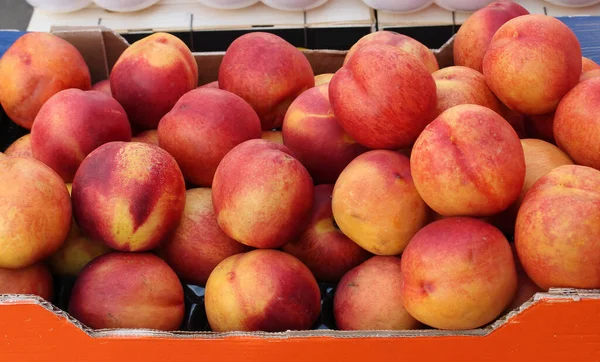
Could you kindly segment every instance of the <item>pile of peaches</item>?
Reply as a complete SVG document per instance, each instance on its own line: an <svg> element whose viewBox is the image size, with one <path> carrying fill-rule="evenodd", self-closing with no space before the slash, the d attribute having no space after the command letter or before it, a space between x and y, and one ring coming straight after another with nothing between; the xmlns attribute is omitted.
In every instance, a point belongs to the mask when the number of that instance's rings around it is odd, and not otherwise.
<svg viewBox="0 0 600 362"><path fill-rule="evenodd" d="M52 276L76 276L67 311L91 329L120 328L179 329L185 314L183 285L205 286L205 311L212 331L276 331L312 329L321 312L320 282L337 284L332 307L336 325L340 330L471 329L485 326L529 300L536 293L555 288L600 289L600 66L583 57L577 37L563 22L545 15L532 15L516 3L499 0L473 14L460 29L454 41L454 65L441 69L433 52L414 39L385 30L366 35L352 47L336 74L315 74L305 54L278 36L258 31L241 36L226 50L215 83L198 85L198 74L203 71L186 45L174 36L158 32L132 44L119 58L106 81L92 85L89 70L81 54L71 44L51 34L30 33L19 38L0 60L0 103L12 121L31 132L13 143L0 158L0 293L36 294L52 300Z"/></svg>

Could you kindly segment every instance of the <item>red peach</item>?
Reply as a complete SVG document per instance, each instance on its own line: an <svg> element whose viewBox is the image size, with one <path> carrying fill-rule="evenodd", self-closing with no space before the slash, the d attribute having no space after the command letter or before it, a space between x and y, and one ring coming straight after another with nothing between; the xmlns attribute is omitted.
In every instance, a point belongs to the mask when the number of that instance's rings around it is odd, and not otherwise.
<svg viewBox="0 0 600 362"><path fill-rule="evenodd" d="M92 86L92 90L95 90L103 93L107 95L112 97L112 92L110 86L110 80L106 79L96 83Z"/></svg>
<svg viewBox="0 0 600 362"><path fill-rule="evenodd" d="M42 263L38 263L31 266L19 269L8 269L0 268L0 294L9 294L36 295L48 301L52 302L53 292L53 279L51 274L46 265Z"/></svg>
<svg viewBox="0 0 600 362"><path fill-rule="evenodd" d="M267 140L273 142L283 145L284 144L283 140L283 136L281 131L262 131L261 137L263 140Z"/></svg>
<svg viewBox="0 0 600 362"><path fill-rule="evenodd" d="M156 146L159 146L159 141L158 134L157 130L149 130L142 132L133 137L131 141L133 142L137 142L144 143Z"/></svg>
<svg viewBox="0 0 600 362"><path fill-rule="evenodd" d="M31 141L31 134L27 134L14 141L5 151L5 155L13 157L33 157Z"/></svg>

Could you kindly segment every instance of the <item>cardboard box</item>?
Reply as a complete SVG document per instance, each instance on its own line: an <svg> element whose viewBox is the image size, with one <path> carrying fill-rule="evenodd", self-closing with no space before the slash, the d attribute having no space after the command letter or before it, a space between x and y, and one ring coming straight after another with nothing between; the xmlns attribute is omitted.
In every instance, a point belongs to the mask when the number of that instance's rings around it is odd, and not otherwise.
<svg viewBox="0 0 600 362"><path fill-rule="evenodd" d="M503 362L526 361L600 361L600 290L582 290L556 289L546 293L539 293L520 308L500 318L489 326L467 331L418 330L414 331L366 331L346 332L326 330L294 331L279 333L220 333L162 332L147 330L90 330L50 303L37 297L10 295L0 296L0 361L174 361L262 361L267 360L293 362L298 361L324 362L339 361L494 361ZM122 37L103 27L87 28L54 28L54 33L70 42L81 51L90 68L94 82L106 79L113 65L128 45ZM324 50L303 50L317 74L337 71L341 65L347 52ZM215 81L223 53L194 54L200 68L200 84ZM452 40L435 52L441 66L452 65Z"/></svg>

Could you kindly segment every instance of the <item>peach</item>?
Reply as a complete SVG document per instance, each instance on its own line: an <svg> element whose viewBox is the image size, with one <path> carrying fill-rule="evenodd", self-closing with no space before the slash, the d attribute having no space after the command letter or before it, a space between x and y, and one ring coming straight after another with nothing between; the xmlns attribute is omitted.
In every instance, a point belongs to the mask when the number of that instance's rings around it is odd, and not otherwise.
<svg viewBox="0 0 600 362"><path fill-rule="evenodd" d="M237 145L247 140L261 138L260 120L250 105L237 95L220 89L203 88L194 90L187 93L176 103L172 110L161 119L158 128L159 145L173 156L177 161L186 180L195 185L208 187L212 185L214 175L218 165L226 154Z"/></svg>
<svg viewBox="0 0 600 362"><path fill-rule="evenodd" d="M9 294L36 295L48 301L52 302L53 292L53 279L51 274L46 265L42 263L38 263L27 267L16 269L8 269L0 268L0 294Z"/></svg>
<svg viewBox="0 0 600 362"><path fill-rule="evenodd" d="M158 134L157 130L148 130L140 133L133 137L132 137L131 141L133 142L137 142L144 143L156 146L159 146L159 141Z"/></svg>
<svg viewBox="0 0 600 362"><path fill-rule="evenodd" d="M517 216L515 232L515 243L519 258L527 275L540 287L546 290L553 287L591 289L600 288L600 192L600 171L587 166L565 165L556 168L538 180L526 195Z"/></svg>
<svg viewBox="0 0 600 362"><path fill-rule="evenodd" d="M13 142L5 151L5 156L18 157L33 157L31 139L31 134L26 134Z"/></svg>
<svg viewBox="0 0 600 362"><path fill-rule="evenodd" d="M359 143L371 149L397 149L410 147L428 123L434 119L437 99L435 82L429 71L418 58L395 46L375 44L358 49L350 59L334 76L329 85L329 93L332 109L339 123L348 134Z"/></svg>
<svg viewBox="0 0 600 362"><path fill-rule="evenodd" d="M342 233L335 223L332 211L332 201L333 185L322 184L315 187L314 201L309 225L299 238L283 246L284 251L296 257L308 267L319 282L337 283L349 270L359 265L372 256Z"/></svg>
<svg viewBox="0 0 600 362"><path fill-rule="evenodd" d="M92 86L92 90L95 90L103 93L107 95L112 97L112 92L110 86L110 81L111 80L107 79L96 83Z"/></svg>
<svg viewBox="0 0 600 362"><path fill-rule="evenodd" d="M535 138L554 144L557 144L554 136L553 125L554 124L555 112L551 112L551 113L543 115L533 116L527 116L525 123L527 133L530 137Z"/></svg>
<svg viewBox="0 0 600 362"><path fill-rule="evenodd" d="M405 51L419 59L431 73L439 70L439 65L435 56L431 50L418 41L408 36L391 31L378 31L369 34L363 37L355 44L351 47L344 60L344 65L347 64L357 51L364 48L375 44L384 45L390 45Z"/></svg>
<svg viewBox="0 0 600 362"><path fill-rule="evenodd" d="M512 110L505 105L500 103L500 114L513 128L519 137L520 138L527 138L526 120L526 116L518 112Z"/></svg>
<svg viewBox="0 0 600 362"><path fill-rule="evenodd" d="M344 275L337 287L334 297L334 314L337 327L341 330L403 330L418 329L422 325L408 313L403 305L401 259L394 256L375 256L354 268Z"/></svg>
<svg viewBox="0 0 600 362"><path fill-rule="evenodd" d="M320 314L320 291L317 283L310 270L295 257L277 250L255 250L247 253L234 255L221 262L211 274L207 282L205 292L205 305L207 317L212 330L216 332L239 331L257 331L274 332L290 330L306 330L313 326Z"/></svg>
<svg viewBox="0 0 600 362"><path fill-rule="evenodd" d="M13 269L26 267L42 261L58 250L67 237L71 223L72 215L72 209L68 191L63 181L51 168L32 158L10 157L2 157L0 161L0 205L4 205L0 211L0 268L8 268Z"/></svg>
<svg viewBox="0 0 600 362"><path fill-rule="evenodd" d="M596 69L588 71L584 73L583 72L580 78L580 82L593 78L598 77L600 77L600 69Z"/></svg>
<svg viewBox="0 0 600 362"><path fill-rule="evenodd" d="M261 120L262 130L269 130L281 127L286 112L289 106L298 95L315 85L314 73L308 60L299 50L279 36L263 32L254 32L239 37L230 45L225 54L219 69L218 81L220 88L236 94L248 102L256 112Z"/></svg>
<svg viewBox="0 0 600 362"><path fill-rule="evenodd" d="M320 74L315 76L315 86L319 86L323 84L329 84L334 74L335 73L323 73L325 74Z"/></svg>
<svg viewBox="0 0 600 362"><path fill-rule="evenodd" d="M511 248L507 240L500 231L491 225L477 219L462 217L451 217L434 222L420 230L410 242L402 256L402 293L406 310L415 318L425 324L438 329L466 330L481 327L495 320L509 305L514 299L517 289L517 273Z"/></svg>
<svg viewBox="0 0 600 362"><path fill-rule="evenodd" d="M577 164L600 169L600 121L597 115L600 108L600 78L593 78L580 83L562 99L555 115L553 127L554 134L558 146L568 154L573 160Z"/></svg>
<svg viewBox="0 0 600 362"><path fill-rule="evenodd" d="M506 209L519 197L526 174L524 154L518 136L514 130L501 116L487 108L477 105L458 105L444 112L425 129L414 145L411 156L411 170L416 188L423 199L434 211L444 216L465 216L482 217L494 215Z"/></svg>
<svg viewBox="0 0 600 362"><path fill-rule="evenodd" d="M6 52L0 59L0 103L6 112L9 118L22 127L27 129L31 129L36 116L43 104L52 96L62 90L73 88L87 90L91 89L91 78L89 69L82 56L76 48L68 42L50 33L32 32L21 36Z"/></svg>
<svg viewBox="0 0 600 362"><path fill-rule="evenodd" d="M262 131L261 136L262 139L277 143L282 145L284 144L283 140L283 136L281 131Z"/></svg>
<svg viewBox="0 0 600 362"><path fill-rule="evenodd" d="M123 107L126 111L130 121L134 124L147 129L156 128L161 118L170 111L181 96L198 86L198 66L191 52L184 42L170 34L158 32L139 40L127 48L119 58L112 70L110 77L110 83L113 96Z"/></svg>
<svg viewBox="0 0 600 362"><path fill-rule="evenodd" d="M436 83L438 100L437 103L436 116L438 116L446 110L455 106L463 104L477 104L488 108L502 115L502 105L486 84L484 76L480 73L468 67L456 66L451 66L434 72L432 75Z"/></svg>
<svg viewBox="0 0 600 362"><path fill-rule="evenodd" d="M282 132L284 144L288 147L307 169L317 184L326 183L334 183L344 168L357 156L368 150L351 138L338 123L330 105L329 98L328 85L324 84L310 89L301 94L290 106L283 123Z"/></svg>
<svg viewBox="0 0 600 362"><path fill-rule="evenodd" d="M185 205L185 182L174 158L161 148L143 143L110 142L93 151L82 163L75 176L72 187L73 209L76 221L82 231L92 239L102 241L111 248L123 251L144 251L156 248L179 224Z"/></svg>
<svg viewBox="0 0 600 362"><path fill-rule="evenodd" d="M261 139L256 139L244 142L232 149L223 159L217 169L213 182L213 203L219 226L230 237L246 245L257 248L278 248L298 237L308 223L313 202L314 188L310 175L304 166L292 156L291 151L285 146Z"/></svg>
<svg viewBox="0 0 600 362"><path fill-rule="evenodd" d="M210 83L209 83L199 86L199 88L214 88L219 89L219 85L218 81L214 81Z"/></svg>
<svg viewBox="0 0 600 362"><path fill-rule="evenodd" d="M134 253L114 252L96 258L84 268L74 284L68 307L68 313L87 326L94 329L121 328L149 329L169 331L177 330L183 321L185 309L183 288L175 273L161 258L149 253Z"/></svg>
<svg viewBox="0 0 600 362"><path fill-rule="evenodd" d="M600 69L600 65L588 58L584 57L582 59L582 73L588 72L589 71L596 70Z"/></svg>
<svg viewBox="0 0 600 362"><path fill-rule="evenodd" d="M185 282L204 286L210 274L219 263L231 255L247 252L250 248L230 238L219 228L212 203L212 192L210 188L189 189L186 194L186 204L180 224L174 233L160 246L160 255Z"/></svg>
<svg viewBox="0 0 600 362"><path fill-rule="evenodd" d="M511 109L526 115L540 115L549 113L555 110L562 97L579 82L582 66L581 48L577 37L569 27L556 18L545 15L524 15L508 21L495 34L483 59L483 73L489 87L503 103Z"/></svg>
<svg viewBox="0 0 600 362"><path fill-rule="evenodd" d="M341 174L334 187L332 199L332 207L333 215L341 231L364 249L376 255L397 255L401 253L415 233L426 224L428 216L427 206L418 193L413 182L408 157L397 152L386 150L374 150L360 155L348 165Z"/></svg>
<svg viewBox="0 0 600 362"><path fill-rule="evenodd" d="M62 177L65 182L72 182L78 168L87 155L103 144L114 141L131 141L131 128L126 114L123 108L115 99L101 92L95 91L83 91L76 89L69 89L60 92L51 97L41 108L35 120L31 133L31 140L33 156L48 165Z"/></svg>
<svg viewBox="0 0 600 362"><path fill-rule="evenodd" d="M523 268L518 256L515 245L511 243L511 248L514 258L514 260L517 272L517 291L515 297L509 306L505 311L511 311L515 310L520 307L525 303L529 301L538 293L544 291L539 287L528 277Z"/></svg>
<svg viewBox="0 0 600 362"><path fill-rule="evenodd" d="M515 2L509 1L496 1L470 15L460 28L456 34L453 47L454 59L454 63L459 66L465 66L481 72L484 56L494 35L500 27L510 20L516 17L529 14L525 8Z"/></svg>

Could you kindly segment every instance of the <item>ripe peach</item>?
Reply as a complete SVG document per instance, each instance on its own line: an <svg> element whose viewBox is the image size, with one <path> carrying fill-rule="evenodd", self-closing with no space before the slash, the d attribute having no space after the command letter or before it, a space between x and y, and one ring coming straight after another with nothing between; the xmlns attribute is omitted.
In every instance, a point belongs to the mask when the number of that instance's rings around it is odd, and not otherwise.
<svg viewBox="0 0 600 362"><path fill-rule="evenodd" d="M335 73L323 73L325 74L320 74L315 76L315 87L324 84L329 84L334 74Z"/></svg>
<svg viewBox="0 0 600 362"><path fill-rule="evenodd" d="M591 289L600 288L600 192L600 171L586 166L567 165L556 168L538 180L527 194L519 210L516 223L515 243L519 258L527 274L537 285L545 290L556 287Z"/></svg>
<svg viewBox="0 0 600 362"><path fill-rule="evenodd" d="M398 149L411 146L428 123L434 119L437 99L435 81L428 70L419 59L395 46L375 44L357 50L347 63L335 74L329 85L329 93L332 109L339 123L348 135L364 146L374 149Z"/></svg>
<svg viewBox="0 0 600 362"><path fill-rule="evenodd" d="M65 182L71 182L79 166L88 154L103 144L114 141L131 141L131 128L126 114L123 108L115 99L101 92L95 91L83 91L76 89L69 89L60 92L51 97L41 108L35 120L31 133L32 150L34 157L48 165L62 177Z"/></svg>
<svg viewBox="0 0 600 362"><path fill-rule="evenodd" d="M351 138L338 123L332 111L329 100L328 85L326 84L308 90L299 96L291 105L284 120L282 131L284 144L288 147L307 169L317 184L328 183L334 183L342 171L356 156L368 150Z"/></svg>
<svg viewBox="0 0 600 362"><path fill-rule="evenodd" d="M310 329L316 321L320 313L320 291L317 283L310 270L295 257L277 250L256 250L243 254L239 254L229 257L219 264L211 274L206 285L205 294L205 306L208 320L213 331L219 332L236 331L257 331L274 332L290 330L303 330Z"/></svg>
<svg viewBox="0 0 600 362"><path fill-rule="evenodd" d="M553 127L555 115L555 112L553 112L548 114L536 116L527 116L525 123L527 133L530 137L535 138L554 144L556 144L556 141L554 135Z"/></svg>
<svg viewBox="0 0 600 362"><path fill-rule="evenodd" d="M308 60L298 49L278 36L269 33L255 32L238 37L228 48L220 65L218 81L220 88L234 93L241 97L249 103L260 117L263 131L281 127L286 112L289 106L298 95L315 85L314 73Z"/></svg>
<svg viewBox="0 0 600 362"><path fill-rule="evenodd" d="M114 97L123 107L132 123L148 129L156 128L161 118L170 111L181 96L198 86L198 66L189 48L178 38L170 34L158 32L136 42L127 48L119 58L112 70L110 77L111 89Z"/></svg>
<svg viewBox="0 0 600 362"><path fill-rule="evenodd" d="M96 258L84 268L76 281L69 301L68 312L85 325L94 329L119 328L143 328L168 331L177 330L182 323L185 310L183 288L176 274L161 258L149 253L134 253L114 252Z"/></svg>
<svg viewBox="0 0 600 362"><path fill-rule="evenodd" d="M309 225L300 237L284 246L282 250L300 259L308 267L319 282L337 283L349 270L357 266L372 256L342 233L335 223L332 212L332 199L333 185L324 184L316 186L312 211Z"/></svg>
<svg viewBox="0 0 600 362"><path fill-rule="evenodd" d="M489 87L505 105L518 112L528 115L540 115L549 113L555 110L562 97L579 82L582 66L581 48L578 39L571 29L561 21L553 17L544 15L525 15L510 20L497 31L492 40L483 60L483 73Z"/></svg>
<svg viewBox="0 0 600 362"><path fill-rule="evenodd" d="M219 85L218 81L213 81L213 82L199 86L198 88L214 88L219 89Z"/></svg>
<svg viewBox="0 0 600 362"><path fill-rule="evenodd" d="M600 77L600 69L596 69L588 71L584 73L583 72L580 78L580 82L582 82L589 79L597 77Z"/></svg>
<svg viewBox="0 0 600 362"><path fill-rule="evenodd" d="M422 324L412 317L403 306L401 258L393 256L376 256L354 268L344 275L337 288L334 297L334 314L337 327L341 330L400 330L417 329Z"/></svg>
<svg viewBox="0 0 600 362"><path fill-rule="evenodd" d="M106 79L96 83L92 86L92 90L100 91L101 92L107 95L112 97L112 92L110 86L110 80Z"/></svg>
<svg viewBox="0 0 600 362"><path fill-rule="evenodd" d="M47 166L32 158L10 157L2 157L0 161L0 205L3 205L0 211L0 268L23 268L44 260L58 249L66 239L71 224L72 214L71 202L65 184L58 175Z"/></svg>
<svg viewBox="0 0 600 362"><path fill-rule="evenodd" d="M79 51L70 43L50 33L32 32L21 36L6 52L0 60L0 103L6 112L9 118L22 127L30 130L35 118L42 105L52 96L62 90L73 88L87 90L91 89L91 77L88 67Z"/></svg>
<svg viewBox="0 0 600 362"><path fill-rule="evenodd" d="M283 140L283 136L281 131L262 131L261 137L263 140L267 140L273 142L283 145L284 144Z"/></svg>
<svg viewBox="0 0 600 362"><path fill-rule="evenodd" d="M465 216L482 217L494 215L508 208L518 197L521 191L526 173L524 156L520 141L515 131L501 116L487 108L477 105L459 105L444 112L423 131L413 148L411 156L411 170L416 188L423 199L434 211L444 216Z"/></svg>
<svg viewBox="0 0 600 362"><path fill-rule="evenodd" d="M0 268L0 294L9 294L36 295L48 301L52 302L53 292L53 279L51 274L46 265L42 263L38 263L33 265L19 269L8 269Z"/></svg>
<svg viewBox="0 0 600 362"><path fill-rule="evenodd" d="M344 169L334 187L332 202L333 215L341 231L364 249L376 255L397 255L401 253L415 233L427 223L427 207L414 186L408 157L397 152L385 150L374 150L360 155Z"/></svg>
<svg viewBox="0 0 600 362"><path fill-rule="evenodd" d="M144 143L156 146L159 146L159 141L158 134L157 130L148 130L138 134L131 139L132 142L137 142Z"/></svg>
<svg viewBox="0 0 600 362"><path fill-rule="evenodd" d="M509 1L496 1L472 14L463 24L458 31L455 37L453 49L454 55L454 63L459 66L465 66L481 72L484 56L494 35L500 27L510 20L516 17L529 14L525 8L515 2Z"/></svg>
<svg viewBox="0 0 600 362"><path fill-rule="evenodd" d="M491 225L477 219L461 217L451 217L434 222L425 227L415 235L402 255L402 291L405 309L418 320L434 328L462 330L477 328L493 321L505 310L514 299L517 288L517 274L513 256L509 243L500 231Z"/></svg>
<svg viewBox="0 0 600 362"><path fill-rule="evenodd" d="M371 45L378 44L382 45L382 44L394 46L407 52L419 59L431 73L439 70L439 65L435 56L431 50L417 40L405 35L390 31L376 31L378 32L371 33L363 37L355 44L350 49L344 60L345 65L357 51Z"/></svg>
<svg viewBox="0 0 600 362"><path fill-rule="evenodd" d="M5 155L13 157L33 157L31 139L31 134L27 134L14 141L5 151Z"/></svg>
<svg viewBox="0 0 600 362"><path fill-rule="evenodd" d="M163 117L158 126L159 145L173 156L177 161L186 180L193 184L207 187L212 185L213 177L218 165L226 154L237 145L245 141L261 137L261 131L260 120L250 105L237 95L220 89L203 88L194 90L187 93L176 103L172 110Z"/></svg>
<svg viewBox="0 0 600 362"><path fill-rule="evenodd" d="M171 266L178 276L187 282L198 285L205 285L210 274L218 264L229 256L249 251L250 248L230 238L219 228L212 203L212 191L208 188L199 188L186 191L186 204L180 224L174 233L160 246L160 256Z"/></svg>
<svg viewBox="0 0 600 362"><path fill-rule="evenodd" d="M102 241L113 249L125 251L146 251L157 247L179 224L185 205L185 182L175 160L165 151L158 147L142 143L110 142L93 151L82 163L74 178L72 195L75 220L84 233L93 239Z"/></svg>
<svg viewBox="0 0 600 362"><path fill-rule="evenodd" d="M244 142L232 149L223 159L216 171L213 183L213 202L219 225L228 236L246 245L258 248L279 248L297 237L307 225L313 201L314 189L312 180L308 172L300 162L292 156L291 151L285 146L261 139L257 139Z"/></svg>
<svg viewBox="0 0 600 362"><path fill-rule="evenodd" d="M600 65L588 58L584 57L582 59L582 73L583 73L594 70L600 69Z"/></svg>

